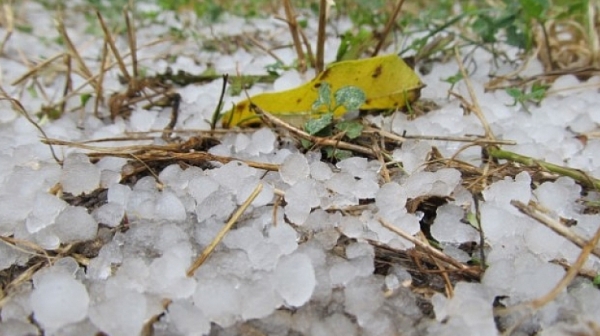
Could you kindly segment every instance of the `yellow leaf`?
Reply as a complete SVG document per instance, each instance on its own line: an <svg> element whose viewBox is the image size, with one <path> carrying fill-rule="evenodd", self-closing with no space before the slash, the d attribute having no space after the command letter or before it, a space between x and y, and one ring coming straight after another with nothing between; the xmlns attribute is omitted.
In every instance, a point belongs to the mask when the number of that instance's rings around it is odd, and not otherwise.
<svg viewBox="0 0 600 336"><path fill-rule="evenodd" d="M311 111L312 105L318 97L318 90L322 83L326 82L330 85L332 93L345 86L355 86L359 88L365 93L366 101L359 109L364 110L387 110L405 107L407 103L418 99L423 84L413 70L398 56L393 54L364 59L339 62L333 64L311 81L298 87L284 91L259 94L240 102L222 117L223 127L228 128L236 126L247 126L259 124L261 119L250 109L250 101L265 111L280 117L297 119L301 117L305 120L309 119L315 112L324 112L323 110ZM335 110L335 116L339 117L348 111L341 106Z"/></svg>

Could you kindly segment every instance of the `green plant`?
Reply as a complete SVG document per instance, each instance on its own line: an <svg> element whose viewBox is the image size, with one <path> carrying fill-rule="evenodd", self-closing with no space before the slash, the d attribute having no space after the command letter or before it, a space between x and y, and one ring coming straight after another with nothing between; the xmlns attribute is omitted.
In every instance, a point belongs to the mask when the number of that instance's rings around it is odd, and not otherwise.
<svg viewBox="0 0 600 336"><path fill-rule="evenodd" d="M319 88L317 100L312 104L313 114L322 116L307 121L304 126L304 130L309 134L324 137L331 136L335 133L342 133L344 137L351 139L355 139L362 133L363 127L358 121L347 121L335 122L333 116L336 109L342 106L349 110L356 110L364 103L366 98L364 92L358 88L353 86L346 86L339 89L332 95L330 85L325 82ZM352 156L351 151L341 150L328 146L323 149L328 158L334 158L339 160ZM305 148L310 148L313 144L303 139L302 143ZM326 112L317 112L323 110Z"/></svg>
<svg viewBox="0 0 600 336"><path fill-rule="evenodd" d="M516 104L520 104L524 110L529 111L527 107L527 103L532 103L539 104L546 95L547 90L549 86L544 84L534 83L531 88L529 92L524 89L513 87L505 89L506 91L514 100L513 104L509 106L515 106Z"/></svg>

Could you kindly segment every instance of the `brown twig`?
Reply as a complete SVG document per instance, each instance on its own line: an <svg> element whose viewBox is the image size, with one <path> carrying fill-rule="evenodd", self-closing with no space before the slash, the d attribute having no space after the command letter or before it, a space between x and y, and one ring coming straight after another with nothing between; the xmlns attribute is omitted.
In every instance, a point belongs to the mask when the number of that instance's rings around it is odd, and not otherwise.
<svg viewBox="0 0 600 336"><path fill-rule="evenodd" d="M492 131L490 126L485 117L478 102L477 96L474 91L469 77L464 67L464 65L460 57L458 46L454 48L454 49L457 62L463 78L467 87L472 104L470 105L471 109L475 114L481 122L485 132L486 138L493 140L496 139Z"/></svg>
<svg viewBox="0 0 600 336"><path fill-rule="evenodd" d="M4 54L4 48L6 44L12 35L12 34L14 30L14 14L12 10L11 3L5 3L1 6L3 7L3 11L5 14L6 21L5 22L5 27L6 33L3 39L0 43L0 54Z"/></svg>
<svg viewBox="0 0 600 336"><path fill-rule="evenodd" d="M327 8L327 0L320 0L317 39L316 63L315 66L316 73L321 73L324 69L324 50L326 35Z"/></svg>
<svg viewBox="0 0 600 336"><path fill-rule="evenodd" d="M392 28L393 27L402 7L405 0L399 0L396 5L392 14L388 20L384 29L380 37L379 36L379 41L373 52L371 56L373 57L377 56L384 44Z"/></svg>
<svg viewBox="0 0 600 336"><path fill-rule="evenodd" d="M454 259L434 248L413 237L409 234L400 229L397 228L382 218L379 218L379 222L386 228L412 243L416 246L424 250L432 256L441 260L474 278L479 279L481 275L479 271L471 267L469 267Z"/></svg>
<svg viewBox="0 0 600 336"><path fill-rule="evenodd" d="M59 32L63 38L68 49L69 54L74 57L77 64L78 69L86 80L93 78L93 76L91 72L83 60L79 52L73 43L68 34L64 25L62 18L60 18L57 24L57 28ZM93 80L89 83L95 88L96 84Z"/></svg>
<svg viewBox="0 0 600 336"><path fill-rule="evenodd" d="M587 242L583 237L575 233L559 222L546 214L541 212L536 209L535 204L531 205L527 205L517 200L512 200L511 204L521 212L530 217L554 231L556 233L564 237L581 248L583 248ZM591 252L591 253L600 258L600 247L594 247Z"/></svg>
<svg viewBox="0 0 600 336"><path fill-rule="evenodd" d="M287 130L291 133L301 138L309 141L319 146L331 146L335 148L344 149L371 156L374 155L373 150L369 148L337 140L315 136L307 133L278 118L255 105L251 103L251 109L258 115L267 122Z"/></svg>
<svg viewBox="0 0 600 336"><path fill-rule="evenodd" d="M15 99L10 97L6 92L2 86L0 86L0 94L4 97L0 97L0 99L5 99L10 101L13 108L20 114L37 129L42 135L45 139L49 139L43 128L36 123L31 117L24 107L19 101ZM52 155L56 162L60 165L62 165L62 163L58 158L55 152L53 147L50 145L49 147Z"/></svg>
<svg viewBox="0 0 600 336"><path fill-rule="evenodd" d="M304 52L302 48L298 31L299 30L299 26L297 22L293 8L290 0L284 0L283 3L286 16L286 21L293 39L294 47L296 51L298 58L298 71L303 74L306 70L306 62Z"/></svg>
<svg viewBox="0 0 600 336"><path fill-rule="evenodd" d="M273 51L268 48L259 41L249 34L244 34L244 38L245 38L261 50L268 54L270 56L275 60L283 64L284 63L282 59L276 55Z"/></svg>
<svg viewBox="0 0 600 336"><path fill-rule="evenodd" d="M107 39L107 41L113 54L114 55L120 70L123 76L127 82L131 82L131 77L119 52L115 44L115 42L100 12L96 11L97 16L102 29Z"/></svg>
<svg viewBox="0 0 600 336"><path fill-rule="evenodd" d="M579 271L587 260L592 251L593 251L600 240L600 227L594 235L583 247L579 256L558 284L547 294L528 303L527 305L533 309L539 309L553 300L568 286L577 275Z"/></svg>
<svg viewBox="0 0 600 336"><path fill-rule="evenodd" d="M130 19L129 13L126 7L123 11L124 18L126 23L127 33L130 50L130 54L132 61L132 69L133 73L132 84L135 88L135 82L138 77L138 68L137 49L137 45L136 28L134 24Z"/></svg>
<svg viewBox="0 0 600 336"><path fill-rule="evenodd" d="M194 272L203 264L210 255L228 232L239 219L241 216L263 189L262 183L259 183L249 197L244 202L234 213L212 242L206 247L200 255L193 263L187 271L187 276L189 277L193 276Z"/></svg>
<svg viewBox="0 0 600 336"><path fill-rule="evenodd" d="M100 103L103 99L103 87L104 77L107 70L107 63L109 59L109 55L108 42L107 38L105 35L103 44L102 53L98 78L96 90L96 98L94 104L94 116L99 119L99 107Z"/></svg>

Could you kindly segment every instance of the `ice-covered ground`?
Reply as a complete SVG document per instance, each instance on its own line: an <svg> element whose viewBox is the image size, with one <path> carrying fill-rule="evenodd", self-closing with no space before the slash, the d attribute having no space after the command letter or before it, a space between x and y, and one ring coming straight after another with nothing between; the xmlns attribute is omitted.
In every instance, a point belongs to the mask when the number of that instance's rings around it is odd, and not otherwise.
<svg viewBox="0 0 600 336"><path fill-rule="evenodd" d="M499 330L514 327L521 334L559 335L573 330L592 335L600 329L600 291L585 277L578 278L553 301L537 311L517 310L494 317L495 300L509 307L546 295L565 274L565 269L551 260L574 263L581 249L514 208L509 201L536 202L550 210L550 217L570 219L573 231L589 240L600 226L600 216L583 212L581 186L566 176L537 185L526 171L486 186L479 207L489 267L479 282L457 282L449 299L443 292L419 291L412 278L418 271L393 262L384 272L375 272L375 242L403 252L414 245L380 224L380 218L411 235L418 234L421 213L408 213L406 201L424 196L452 197L439 208L430 232L448 255L464 263L473 258L458 247L465 242L479 242L480 234L462 218L476 210L472 195L462 183L461 172L454 168L424 171L427 156L434 145L445 158L454 155L465 143L446 141L409 140L391 154L395 161L403 162L404 172L394 171L389 182L383 183L380 161L355 157L330 165L316 152L303 153L291 141L281 141L273 130L263 128L251 133L228 133L209 153L280 165L279 171L264 171L236 161L204 169L173 164L132 184L118 183L127 159L107 157L92 165L82 149L55 147L64 164L61 168L52 158L48 146L41 143L40 133L5 100L0 101L0 236L0 269L3 275L30 267L33 273L5 288L0 301L0 335L94 335L100 331L112 336L140 334L145 325L152 325L155 335L295 335L497 335ZM483 51L474 52L477 69L471 80L484 114L496 138L516 141L506 150L583 170L600 179L600 138L592 136L600 124L598 76L583 82L566 75L553 83L552 94L526 112L503 91L483 92L492 64L492 57ZM257 49L235 48L230 55L204 49L205 40L247 33L276 45L290 45L288 29L276 19L248 20L232 17L211 25L191 22L196 37L142 47L169 34L170 28L187 29L173 13L161 13L154 22L138 26L138 57L147 74L162 73L169 67L200 75L211 62L219 73L263 74L274 59ZM51 13L32 2L15 14L34 28L32 32L15 31L5 46L0 61L3 88L33 115L50 102L60 99L65 85L64 62L21 85L10 85L36 64L63 51ZM446 97L450 85L440 80L457 73L457 63L437 64L423 79L422 98L435 100L442 107L410 121L402 112L389 117L371 117L372 122L398 134L444 136L484 135L482 123L472 114L465 115L458 100ZM39 121L49 138L79 142L165 128L170 119L170 109L134 110L129 118L109 121L106 107L101 107L101 119L92 116L93 97L82 111L64 114L60 119ZM206 130L220 93L221 79L210 83L177 88L183 100L176 130ZM85 32L88 24L82 16L66 16L66 30L92 73L98 73L103 37ZM187 269L259 183L264 189L206 262L189 278ZM104 200L96 209L70 204L60 194L91 194ZM105 96L123 89L114 67L104 79ZM471 146L455 158L480 166L481 148ZM99 146L123 146L129 144L165 144L157 132L152 140L101 142ZM301 79L291 70L274 83L276 89L293 86ZM72 252L68 245L84 241L84 246L100 248L96 256L88 259L85 251ZM273 51L289 65L296 57L290 47ZM331 37L326 46L327 61L333 60L339 41ZM583 267L593 273L600 272L600 259L591 256ZM273 89L268 84L254 85L248 94ZM526 71L530 76L542 70L534 60ZM67 109L81 105L79 96L67 101ZM72 75L74 89L85 82L82 76ZM307 33L314 37L316 23L309 19ZM123 55L128 51L125 39L116 41ZM351 24L341 20L336 27L343 32ZM469 97L463 81L455 90ZM591 192L586 198L598 200L598 194ZM576 135L591 134L584 142ZM229 103L241 97L225 97Z"/></svg>

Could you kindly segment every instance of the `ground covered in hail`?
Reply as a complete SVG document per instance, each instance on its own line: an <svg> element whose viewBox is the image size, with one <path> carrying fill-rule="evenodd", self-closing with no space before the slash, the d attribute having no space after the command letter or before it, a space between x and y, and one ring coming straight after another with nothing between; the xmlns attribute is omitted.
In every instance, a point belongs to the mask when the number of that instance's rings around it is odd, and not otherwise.
<svg viewBox="0 0 600 336"><path fill-rule="evenodd" d="M246 19L228 15L208 25L189 15L159 11L152 5L138 5L140 13L153 13L135 21L135 45L127 34L106 36L94 20L81 14L60 16L35 2L27 2L12 13L16 24L28 24L32 29L0 29L3 39L0 63L4 99L0 103L0 335L6 335L277 335L494 335L504 332L526 335L597 334L600 329L600 292L594 282L600 269L598 195L600 158L598 77L579 78L568 74L557 77L539 105L516 100L505 90L488 90L491 72L498 76L515 72L517 65L500 60L484 48L460 49L461 56L415 68L425 86L418 101L431 108L362 116L362 134L352 143L338 137L310 145L289 128L273 125L252 129L211 130L211 122L222 92L222 74L229 73L231 85L222 98L226 109L245 97L232 79L240 74L257 79L247 94L291 88L311 78L291 68L296 59L287 24L273 18ZM325 62L334 61L340 42L336 34L352 27L347 19L332 20L325 48ZM522 79L541 73L543 66L533 57L518 70ZM394 53L416 36L397 36L384 53ZM317 19L308 17L305 29L310 41L316 34ZM454 85L446 79L459 73L463 63L470 75ZM506 46L501 51L516 58L516 50ZM327 155L345 148L346 157Z"/></svg>

